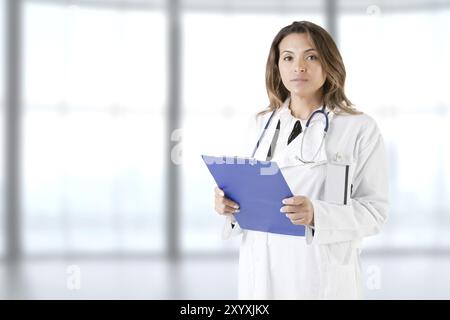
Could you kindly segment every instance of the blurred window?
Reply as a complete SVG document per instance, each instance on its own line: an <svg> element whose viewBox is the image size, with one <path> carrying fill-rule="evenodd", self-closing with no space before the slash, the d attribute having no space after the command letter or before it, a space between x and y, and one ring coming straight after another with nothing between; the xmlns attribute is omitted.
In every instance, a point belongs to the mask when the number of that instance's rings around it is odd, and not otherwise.
<svg viewBox="0 0 450 320"><path fill-rule="evenodd" d="M57 5L31 2L24 6L24 67L23 164L23 220L25 253L110 252L162 252L164 248L164 191L165 185L163 160L165 123L163 114L166 85L165 65L166 61L165 17L163 12L146 10L142 11L102 7Z"/></svg>
<svg viewBox="0 0 450 320"><path fill-rule="evenodd" d="M5 146L4 142L5 136L4 137L5 130L4 126L5 122L4 117L4 105L5 97L4 93L5 85L5 47L5 23L0 23L0 169L0 237L0 257L5 254L5 214L4 210L5 202L4 204L5 185L4 176L5 172L4 167L5 169L5 149L4 151ZM4 22L5 14L5 6L4 0L0 0L0 21Z"/></svg>
<svg viewBox="0 0 450 320"><path fill-rule="evenodd" d="M342 14L339 18L340 47L348 73L348 79L346 87L349 98L363 111L367 112L376 119L384 136L389 158L391 211L388 223L382 236L367 239L373 246L384 247L448 247L450 243L450 219L448 215L450 204L447 200L450 195L450 170L446 164L450 162L450 144L445 130L450 122L450 98L447 93L448 77L450 70L450 44L448 40L450 36L450 10L429 10L425 11L385 13L382 7L363 14Z"/></svg>

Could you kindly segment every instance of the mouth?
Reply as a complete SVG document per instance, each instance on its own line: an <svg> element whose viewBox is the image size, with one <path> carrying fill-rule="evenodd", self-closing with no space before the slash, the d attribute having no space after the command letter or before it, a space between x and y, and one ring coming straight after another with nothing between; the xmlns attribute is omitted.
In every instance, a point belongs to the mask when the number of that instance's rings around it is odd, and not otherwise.
<svg viewBox="0 0 450 320"><path fill-rule="evenodd" d="M306 82L309 80L302 78L294 78L296 79L291 79L292 82Z"/></svg>

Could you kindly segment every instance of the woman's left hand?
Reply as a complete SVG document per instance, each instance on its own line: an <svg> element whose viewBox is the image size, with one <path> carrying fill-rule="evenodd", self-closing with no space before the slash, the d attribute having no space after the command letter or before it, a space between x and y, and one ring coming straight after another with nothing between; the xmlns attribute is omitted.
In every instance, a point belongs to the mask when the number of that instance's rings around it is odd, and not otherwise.
<svg viewBox="0 0 450 320"><path fill-rule="evenodd" d="M285 206L281 207L280 212L286 213L286 216L290 219L293 224L298 225L309 225L314 226L314 208L311 202L308 197L302 196L295 196L290 198L286 198L282 201Z"/></svg>

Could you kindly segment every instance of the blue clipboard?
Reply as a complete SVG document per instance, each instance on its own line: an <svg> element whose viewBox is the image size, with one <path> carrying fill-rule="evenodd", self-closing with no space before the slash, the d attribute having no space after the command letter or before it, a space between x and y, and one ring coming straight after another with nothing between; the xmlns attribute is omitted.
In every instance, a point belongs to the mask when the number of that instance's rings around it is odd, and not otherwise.
<svg viewBox="0 0 450 320"><path fill-rule="evenodd" d="M305 236L305 227L302 225L295 225L279 210L283 205L282 200L293 195L283 175L276 162L270 161L262 161L250 158L232 157L218 157L202 155L203 159L219 188L224 191L226 197L236 202L240 205L240 212L233 214L242 229L260 231L288 235L301 236Z"/></svg>

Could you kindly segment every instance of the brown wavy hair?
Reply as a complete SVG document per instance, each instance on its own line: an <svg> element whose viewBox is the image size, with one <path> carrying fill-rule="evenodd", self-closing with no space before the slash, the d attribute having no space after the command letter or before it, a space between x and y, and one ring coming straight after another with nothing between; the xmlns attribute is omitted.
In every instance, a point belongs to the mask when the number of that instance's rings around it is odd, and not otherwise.
<svg viewBox="0 0 450 320"><path fill-rule="evenodd" d="M257 116L261 115L279 108L290 94L283 84L278 66L279 56L279 45L283 38L292 33L306 33L318 53L318 58L326 75L326 80L322 87L323 95L323 103L336 114L342 111L352 114L359 114L363 113L355 109L350 101L346 96L344 92L344 87L346 75L345 67L342 58L336 45L330 34L326 30L319 26L308 21L294 21L293 23L281 29L273 40L267 61L265 78L266 82L266 88L270 104L266 109L258 113Z"/></svg>

